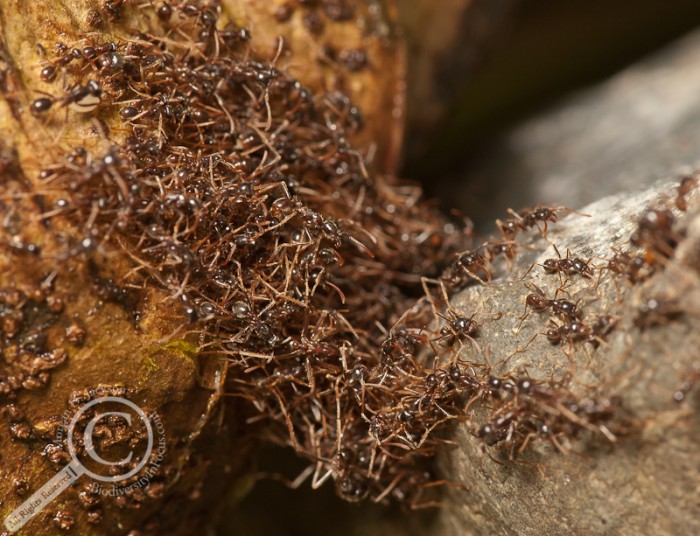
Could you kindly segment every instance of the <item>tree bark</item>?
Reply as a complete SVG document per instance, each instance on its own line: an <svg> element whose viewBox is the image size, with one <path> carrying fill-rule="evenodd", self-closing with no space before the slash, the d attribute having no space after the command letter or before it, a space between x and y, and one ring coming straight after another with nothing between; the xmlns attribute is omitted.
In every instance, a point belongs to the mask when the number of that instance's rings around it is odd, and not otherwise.
<svg viewBox="0 0 700 536"><path fill-rule="evenodd" d="M251 440L238 436L235 407L221 405L227 362L213 355L199 356L197 336L187 335L181 314L161 308L166 294L156 288L132 290L115 286L134 267L124 252L101 245L94 255L84 229L46 222L43 217L60 198L72 202L72 191L46 193L39 174L78 147L96 154L105 154L112 145L124 143L124 129L115 107L102 106L98 117L58 105L67 88L60 77L54 81L41 78L42 69L91 44L134 38L135 32L151 33L156 19L120 2L80 0L24 2L0 1L0 185L3 217L0 232L0 310L5 321L0 366L0 399L5 423L0 438L0 514L3 520L70 460L65 442L66 424L83 404L102 395L124 396L163 421L167 457L147 491L141 489L125 498L89 493L86 476L23 528L24 533L123 534L133 529L153 533L190 534L213 520L212 513L225 495L234 504L249 486L245 478ZM352 143L375 156L367 166L378 173L395 171L402 130L403 52L392 25L397 13L391 4L377 10L363 3L349 19L326 20L319 34L311 30L300 8L284 23L274 15L283 2L223 1L220 29L230 23L252 30L251 48L259 61L272 61L298 78L314 92L344 90L370 120ZM368 58L356 68L337 69L335 54L344 50L358 50ZM57 99L50 114L30 113L35 100L48 97ZM44 354L53 356L54 362L43 362ZM29 345L38 336L42 344ZM54 48L60 41L67 49Z"/></svg>

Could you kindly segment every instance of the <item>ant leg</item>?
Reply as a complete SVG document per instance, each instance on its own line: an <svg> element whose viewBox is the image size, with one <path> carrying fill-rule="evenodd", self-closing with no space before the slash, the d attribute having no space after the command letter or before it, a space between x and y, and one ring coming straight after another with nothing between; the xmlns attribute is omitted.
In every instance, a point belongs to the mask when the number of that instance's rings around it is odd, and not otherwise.
<svg viewBox="0 0 700 536"><path fill-rule="evenodd" d="M574 360L575 354L574 340L569 336L566 337L567 343L567 349L563 350L562 351L566 357L569 363L573 369L573 374L576 374L577 370L578 370L575 359Z"/></svg>
<svg viewBox="0 0 700 536"><path fill-rule="evenodd" d="M521 454L525 451L529 444L531 440L537 436L536 432L531 432L527 434L527 435L520 446L517 450L518 453Z"/></svg>
<svg viewBox="0 0 700 536"><path fill-rule="evenodd" d="M254 481L265 479L270 479L275 480L281 483L289 489L297 489L313 474L315 466L313 465L309 465L292 481L291 481L283 475L279 473L259 472L251 475Z"/></svg>
<svg viewBox="0 0 700 536"><path fill-rule="evenodd" d="M512 332L516 335L518 335L521 329L523 323L528 316L529 318L527 302L525 308L524 314L519 318L520 322L519 323L516 327L512 329Z"/></svg>
<svg viewBox="0 0 700 536"><path fill-rule="evenodd" d="M490 284L491 282L491 275L488 271L484 270L485 273L487 278L487 282L486 282L473 272L468 269L464 267L461 268L472 278L478 281L483 285Z"/></svg>
<svg viewBox="0 0 700 536"><path fill-rule="evenodd" d="M378 496L372 499L374 503L379 503L385 499L393 490L398 484L405 475L401 473L396 476Z"/></svg>
<svg viewBox="0 0 700 536"><path fill-rule="evenodd" d="M422 497L422 492L426 489L433 488L439 486L449 486L459 488L465 491L469 488L463 484L458 482L454 482L446 480L437 481L421 484L419 493L414 498L411 502L409 507L414 510L429 508L438 508L446 506L446 503L439 501L428 501L421 503L416 502Z"/></svg>
<svg viewBox="0 0 700 536"><path fill-rule="evenodd" d="M333 469L329 469L321 478L317 478L317 473L320 468L321 464L320 465L320 461L314 475L311 486L313 490L319 489L333 474Z"/></svg>
<svg viewBox="0 0 700 536"><path fill-rule="evenodd" d="M504 365L516 354L525 352L530 345L536 338L540 333L536 333L528 342L523 348L518 347L505 358L502 360L496 363L496 367Z"/></svg>
<svg viewBox="0 0 700 536"><path fill-rule="evenodd" d="M617 438L604 424L602 424L598 427L600 431L611 443L615 443L617 442Z"/></svg>
<svg viewBox="0 0 700 536"><path fill-rule="evenodd" d="M481 352L481 348L480 346L474 338L468 335L463 335L468 339L469 339L471 343L472 343L476 350L477 354L480 354Z"/></svg>
<svg viewBox="0 0 700 536"><path fill-rule="evenodd" d="M526 278L529 274L534 268L536 266L542 266L537 263L533 263L529 268L523 275L519 280L520 281L522 281L526 279Z"/></svg>
<svg viewBox="0 0 700 536"><path fill-rule="evenodd" d="M553 435L548 438L553 445L563 454L568 454L570 450L564 446L560 443L555 435Z"/></svg>
<svg viewBox="0 0 700 536"><path fill-rule="evenodd" d="M433 296L429 288L428 287L428 283L441 284L444 291L444 286L439 281L425 277L421 277L421 284L426 297L431 306L432 312L435 317L440 316L438 309Z"/></svg>

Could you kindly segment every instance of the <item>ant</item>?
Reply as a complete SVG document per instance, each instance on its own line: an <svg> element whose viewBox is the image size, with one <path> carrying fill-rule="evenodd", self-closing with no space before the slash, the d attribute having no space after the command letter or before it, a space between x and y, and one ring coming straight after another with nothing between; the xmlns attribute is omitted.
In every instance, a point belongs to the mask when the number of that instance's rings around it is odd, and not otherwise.
<svg viewBox="0 0 700 536"><path fill-rule="evenodd" d="M582 314L577 305L567 300L553 299L547 299L546 297L535 294L529 294L526 299L526 304L536 311L541 313L547 309L551 309L554 313L559 314L567 320L577 320L581 318Z"/></svg>
<svg viewBox="0 0 700 536"><path fill-rule="evenodd" d="M441 486L450 486L463 489L466 487L459 483L446 480L432 481L429 473L416 470L411 472L405 471L399 472L377 496L372 498L373 502L378 503L384 502L387 497L391 496L400 501L408 505L411 510L417 510L427 508L435 508L445 505L438 501L429 499L423 500L423 495L426 491Z"/></svg>
<svg viewBox="0 0 700 536"><path fill-rule="evenodd" d="M423 345L427 342L424 337L417 333L416 334L414 329L394 326L389 332L389 336L384 341L381 346L381 354L384 359L391 360L392 356L408 355L413 356L417 351L419 346Z"/></svg>
<svg viewBox="0 0 700 536"><path fill-rule="evenodd" d="M512 269L513 263L517 255L517 242L513 240L507 241L495 241L491 240L484 243L481 247L484 248L486 262L491 264L495 258L502 254L506 260L507 270L510 271Z"/></svg>
<svg viewBox="0 0 700 536"><path fill-rule="evenodd" d="M589 217L588 215L582 214L566 207L557 207L537 206L531 209L522 210L516 215L521 221L521 228L528 229L537 226L543 236L547 235L547 222L554 223L558 221L560 213L569 214L574 213ZM539 229L539 222L543 222L543 228Z"/></svg>
<svg viewBox="0 0 700 536"><path fill-rule="evenodd" d="M307 352L311 353L313 356L328 360L332 360L340 358L341 354L341 349L337 346L332 344L321 342L311 342L309 343L302 341L302 343L297 345L297 350L301 347L305 348Z"/></svg>
<svg viewBox="0 0 700 536"><path fill-rule="evenodd" d="M657 298L652 298L647 300L639 307L637 316L634 321L636 327L643 331L650 327L664 324L681 316L683 312L675 302Z"/></svg>
<svg viewBox="0 0 700 536"><path fill-rule="evenodd" d="M589 279L593 278L593 269L590 265L590 260L586 261L578 257L572 257L569 249L567 247L567 253L566 258L562 258L556 245L552 244L558 258L551 258L547 259L541 264L536 263L532 264L522 277L521 280L525 279L535 266L542 266L545 272L549 274L558 274L562 285L566 282L562 279L562 275L570 276L578 274L585 278Z"/></svg>
<svg viewBox="0 0 700 536"><path fill-rule="evenodd" d="M548 299L544 293L540 288L533 284L531 288L537 292L526 295L526 307L524 315L520 319L520 323L514 332L519 332L523 322L528 317L527 309L528 307L536 312L541 313L550 310L555 314L561 315L562 319L568 322L580 321L583 315L577 304L566 300L556 299Z"/></svg>
<svg viewBox="0 0 700 536"><path fill-rule="evenodd" d="M513 241L521 230L524 230L520 225L519 220L510 218L503 221L497 218L496 223L499 230L507 242L508 241Z"/></svg>
<svg viewBox="0 0 700 536"><path fill-rule="evenodd" d="M563 274L569 276L577 274L589 279L593 277L593 270L590 266L590 258L587 262L578 257L571 257L569 248L567 248L566 258L562 258L556 246L553 246L558 257L558 259L551 258L544 261L542 265L545 272L549 274L557 273L561 276Z"/></svg>
<svg viewBox="0 0 700 536"><path fill-rule="evenodd" d="M475 250L471 250L458 255L455 261L446 269L441 278L444 281L452 288L459 287L469 282L469 278L477 280L484 285L486 283L477 275L476 271L481 271L485 276L488 282L491 283L491 275L486 267L487 261L484 256L480 254Z"/></svg>
<svg viewBox="0 0 700 536"><path fill-rule="evenodd" d="M453 347L457 341L467 338L476 344L473 338L477 335L478 327L477 322L473 320L475 313L469 318L463 317L451 310L449 312L451 319L440 314L440 316L449 323L440 329L440 336L434 340L444 347Z"/></svg>
<svg viewBox="0 0 700 536"><path fill-rule="evenodd" d="M688 205L686 197L693 191L697 188L698 184L698 179L695 177L685 177L681 182L678 187L677 192L677 197L675 201L675 204L678 209L684 212L688 209Z"/></svg>
<svg viewBox="0 0 700 536"><path fill-rule="evenodd" d="M74 86L63 98L59 99L63 106L67 106L72 110L81 113L89 113L96 109L102 101L101 97L102 91L100 84L90 79L85 86L78 85ZM30 106L31 113L35 115L42 115L48 112L56 101L53 97L43 97L33 101Z"/></svg>
<svg viewBox="0 0 700 536"><path fill-rule="evenodd" d="M350 220L345 220L336 222L331 218L323 218L319 213L309 209L305 209L300 212L302 222L311 236L324 238L331 242L336 248L340 248L345 242L349 242L358 250L370 258L374 258L374 253L364 244L358 239L351 235L344 227L350 226L359 227ZM286 201L291 208L292 204L291 201L281 197L278 204L280 209ZM374 237L369 233L365 231L366 236L374 243Z"/></svg>
<svg viewBox="0 0 700 536"><path fill-rule="evenodd" d="M614 328L617 323L617 319L609 315L601 315L592 326L592 335L595 336L587 341L592 344L594 348L598 347L601 341L604 341L607 336Z"/></svg>
<svg viewBox="0 0 700 536"><path fill-rule="evenodd" d="M552 322L553 328L546 332L546 336L550 343L557 345L564 339L568 340L571 345L577 341L582 341L590 343L595 349L604 341L604 337L612 330L616 322L610 315L604 315L597 319L592 327L579 320L573 320L565 324L558 326Z"/></svg>
<svg viewBox="0 0 700 536"><path fill-rule="evenodd" d="M496 224L506 240L513 240L519 232L528 230L536 226L543 237L546 236L548 229L548 222L553 223L557 222L561 213L567 214L574 213L587 216L566 207L550 207L538 205L530 209L523 209L516 213L511 209L507 210L513 217L503 221L497 219ZM539 226L540 222L543 223L543 228Z"/></svg>
<svg viewBox="0 0 700 536"><path fill-rule="evenodd" d="M75 60L79 60L83 59L97 68L101 68L111 70L117 69L123 66L123 59L120 55L115 53L117 49L116 43L108 42L92 46L92 44L81 49L75 48L69 51L68 47L61 47L59 50L60 56L52 63L44 67L40 73L40 78L46 82L53 82L56 78L59 69L65 68L69 64ZM100 61L96 65L95 60L100 56Z"/></svg>
<svg viewBox="0 0 700 536"><path fill-rule="evenodd" d="M109 17L112 21L116 21L120 18L123 12L124 5L126 0L105 0L103 6Z"/></svg>
<svg viewBox="0 0 700 536"><path fill-rule="evenodd" d="M546 332L546 336L550 343L555 344L559 344L562 340L566 339L573 343L574 341L587 340L592 336L592 331L590 327L582 322L577 320L558 326L552 322L553 327Z"/></svg>
<svg viewBox="0 0 700 536"><path fill-rule="evenodd" d="M447 306L449 318L439 313L437 307L428 287L428 282L436 282L422 277L422 283L426 298L429 300L434 315L442 318L448 323L440 329L440 336L430 342L437 341L440 346L452 348L457 341L461 341L466 338L470 340L478 347L478 345L474 339L478 330L478 326L477 322L473 320L475 313L469 318L463 317L452 310L449 305L449 299L443 281L437 281L439 284L443 301Z"/></svg>
<svg viewBox="0 0 700 536"><path fill-rule="evenodd" d="M633 245L646 248L647 252L647 257L652 261L654 260L652 252L656 252L667 258L671 257L675 248L680 241L680 236L672 230L675 223L675 217L671 211L667 209L653 209L645 212L640 219L637 230L630 236L630 241Z"/></svg>
<svg viewBox="0 0 700 536"><path fill-rule="evenodd" d="M628 252L616 252L612 259L608 260L606 269L615 274L624 277L632 284L636 284L644 281L653 275L654 269L642 255L633 255Z"/></svg>

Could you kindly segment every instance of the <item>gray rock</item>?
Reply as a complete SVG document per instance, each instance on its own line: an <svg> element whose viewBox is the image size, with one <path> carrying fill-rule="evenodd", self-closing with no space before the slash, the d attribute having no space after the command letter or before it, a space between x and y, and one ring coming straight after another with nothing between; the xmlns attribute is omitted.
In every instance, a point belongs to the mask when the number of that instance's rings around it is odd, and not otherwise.
<svg viewBox="0 0 700 536"><path fill-rule="evenodd" d="M576 438L541 439L535 436L522 454L506 441L488 448L475 434L497 401L486 395L475 403L468 422L455 428L455 448L440 459L444 478L463 483L467 489L448 487L446 502L432 533L449 535L670 534L700 534L700 465L698 459L700 389L690 389L683 403L674 402L674 394L700 371L698 348L700 341L700 210L697 205L679 219L675 232L685 236L670 260L655 254L656 272L645 281L634 285L604 269L616 249L629 249L628 236L636 229L640 215L649 207L673 207L675 184L666 182L644 190L608 197L581 209L587 216L573 214L550 226L544 239L534 231L522 246L511 272L487 285L470 288L454 299L451 306L463 314L475 314L481 328L476 345L465 345L460 358L479 366L487 365L494 374L539 380L570 378L564 385L582 401L619 397L622 424L614 433L595 424ZM532 293L535 284L548 296L572 300L584 311L583 322L590 325L602 315L611 315L617 324L598 349L585 342L551 345L543 334L550 325L564 323L557 316L531 311L524 316L526 294ZM546 274L539 264L556 255L551 244L556 244L560 253L589 259L595 269L594 278ZM656 318L643 316L639 308L653 298L668 304L670 314Z"/></svg>
<svg viewBox="0 0 700 536"><path fill-rule="evenodd" d="M580 207L604 196L648 185L669 175L686 173L700 162L700 131L697 127L700 114L700 33L696 32L668 48L612 77L607 81L568 99L547 112L518 126L487 151L479 161L460 178L459 187L452 202L469 214L502 213L503 207L519 208L534 203L560 203L572 207ZM478 192L479 206L475 206L474 193Z"/></svg>

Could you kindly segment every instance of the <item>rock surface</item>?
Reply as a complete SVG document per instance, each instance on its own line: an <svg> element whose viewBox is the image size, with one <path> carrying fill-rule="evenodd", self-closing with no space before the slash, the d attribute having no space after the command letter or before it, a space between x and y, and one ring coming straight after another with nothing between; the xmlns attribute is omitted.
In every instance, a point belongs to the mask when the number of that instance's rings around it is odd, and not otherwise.
<svg viewBox="0 0 700 536"><path fill-rule="evenodd" d="M666 182L645 190L608 197L581 209L588 216L572 215L551 226L545 240L535 232L508 276L465 292L452 301L452 307L462 315L474 313L483 323L477 340L481 353L467 345L460 357L468 362L489 365L497 376L510 370L516 380L525 377L538 381L563 378L572 391L591 401L603 395L617 401L625 422L617 435L595 427L581 437L570 441L564 436L556 440L533 433L534 448L522 455L506 440L488 448L477 438L490 404L487 398L481 411L477 408L473 421L458 427L454 439L459 446L443 457L441 465L444 478L465 484L466 490L449 489L447 506L441 511L435 534L674 534L700 531L700 510L695 491L700 484L697 462L698 392L691 388L700 368L696 350L700 341L700 266L698 262L700 215L697 204L680 221L677 232L685 236L671 259L660 261L653 276L634 285L605 268L615 252L628 249L627 239L637 228L639 218L649 209L673 207L676 184ZM583 311L582 322L590 325L603 315L610 315L616 326L598 347L582 342L549 344L544 332L564 322L555 315L525 310L525 298L537 285L549 297L571 300ZM595 277L565 276L544 273L542 262L557 256L549 240L562 254L589 260ZM665 315L644 313L652 299L665 306Z"/></svg>
<svg viewBox="0 0 700 536"><path fill-rule="evenodd" d="M700 75L696 65L700 54L700 34L694 33L655 55L632 66L602 83L569 98L551 109L514 128L492 147L486 148L478 160L461 176L456 179L451 193L454 204L469 214L488 219L491 214L500 213L506 207L518 208L536 203L559 203L572 207L581 207L604 196L634 189L694 168L700 160L697 149L700 138L696 127L700 110L696 96L700 88Z"/></svg>

